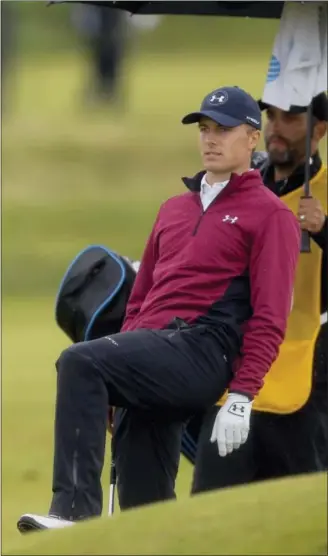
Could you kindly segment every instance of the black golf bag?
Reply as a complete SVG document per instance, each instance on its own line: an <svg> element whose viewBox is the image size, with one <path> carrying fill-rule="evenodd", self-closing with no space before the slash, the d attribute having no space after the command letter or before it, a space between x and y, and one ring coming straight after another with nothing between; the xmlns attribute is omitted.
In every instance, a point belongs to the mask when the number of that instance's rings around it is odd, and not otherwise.
<svg viewBox="0 0 328 556"><path fill-rule="evenodd" d="M80 252L73 260L66 271L59 287L55 305L55 316L57 324L66 335L75 343L94 339L119 332L124 319L126 307L134 282L137 271L134 267L135 262L125 257L120 256L102 245L91 245ZM181 453L194 465L196 452L198 435L201 423L200 417L194 417L187 426L182 439Z"/></svg>
<svg viewBox="0 0 328 556"><path fill-rule="evenodd" d="M126 306L134 281L136 274L131 261L100 245L90 245L77 255L69 266L60 285L56 301L55 313L56 321L59 326L74 343L95 339L107 335L119 332L124 318Z"/></svg>

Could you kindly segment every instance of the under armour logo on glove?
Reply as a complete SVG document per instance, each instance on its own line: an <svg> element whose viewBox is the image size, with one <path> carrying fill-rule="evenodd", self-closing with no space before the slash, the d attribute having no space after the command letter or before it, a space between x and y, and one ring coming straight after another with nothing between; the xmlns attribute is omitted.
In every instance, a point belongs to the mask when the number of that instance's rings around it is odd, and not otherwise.
<svg viewBox="0 0 328 556"><path fill-rule="evenodd" d="M239 394L229 394L227 400L218 412L214 423L210 442L217 442L219 455L223 457L240 447L247 440L250 426L250 418L252 406L252 401L249 400L247 396Z"/></svg>
<svg viewBox="0 0 328 556"><path fill-rule="evenodd" d="M228 413L230 413L237 416L243 417L245 414L245 405L242 403L233 403L228 410Z"/></svg>

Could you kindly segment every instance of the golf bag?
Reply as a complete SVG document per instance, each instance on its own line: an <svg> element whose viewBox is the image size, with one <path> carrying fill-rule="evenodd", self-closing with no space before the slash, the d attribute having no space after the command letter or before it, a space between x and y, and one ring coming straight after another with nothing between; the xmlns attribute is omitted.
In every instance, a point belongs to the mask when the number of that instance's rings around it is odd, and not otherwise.
<svg viewBox="0 0 328 556"><path fill-rule="evenodd" d="M107 335L119 333L124 319L127 302L133 286L139 263L117 254L102 245L91 245L80 252L73 260L66 271L59 287L55 305L55 318L59 327L70 339L74 343L91 340ZM188 424L183 435L181 451L186 458L194 465L195 460L198 436L201 423L200 417L196 416Z"/></svg>
<svg viewBox="0 0 328 556"><path fill-rule="evenodd" d="M126 306L135 278L136 272L129 260L100 245L91 245L77 255L69 266L60 285L56 300L55 315L57 324L74 343L95 339L107 335L119 332L124 318Z"/></svg>

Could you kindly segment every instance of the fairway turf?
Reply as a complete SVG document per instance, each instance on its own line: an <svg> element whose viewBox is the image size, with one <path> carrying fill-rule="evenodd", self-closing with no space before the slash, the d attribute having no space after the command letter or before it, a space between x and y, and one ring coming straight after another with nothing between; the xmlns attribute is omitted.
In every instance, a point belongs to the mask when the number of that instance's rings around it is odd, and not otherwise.
<svg viewBox="0 0 328 556"><path fill-rule="evenodd" d="M257 96L261 95L277 23L223 20L219 32L205 19L180 19L183 33L175 22L173 35L166 22L159 30L160 40L168 47L153 52L151 48L155 35L146 35L127 65L127 106L125 114L119 115L108 109L83 107L80 96L85 70L85 60L78 50L40 53L36 58L26 55L17 69L19 87L12 97L12 113L5 116L2 129L2 291L4 298L2 318L2 549L5 554L21 541L15 525L23 512L47 513L51 494L53 423L56 379L54 365L59 353L70 343L54 322L54 303L59 283L67 266L78 251L92 243L101 243L123 254L136 258L140 257L160 203L168 197L186 190L179 177L192 174L200 169L196 127L180 125L182 115L195 109L206 93L222 84L237 84ZM176 487L182 500L188 497L192 468L183 458ZM108 453L103 478L107 508ZM326 142L321 153L326 154Z"/></svg>
<svg viewBox="0 0 328 556"><path fill-rule="evenodd" d="M177 502L156 505L148 508L130 511L115 517L77 525L73 528L61 531L39 533L22 538L10 555L64 555L169 554L280 555L327 555L327 532L326 475L311 476L264 483L253 486L241 487L208 494Z"/></svg>

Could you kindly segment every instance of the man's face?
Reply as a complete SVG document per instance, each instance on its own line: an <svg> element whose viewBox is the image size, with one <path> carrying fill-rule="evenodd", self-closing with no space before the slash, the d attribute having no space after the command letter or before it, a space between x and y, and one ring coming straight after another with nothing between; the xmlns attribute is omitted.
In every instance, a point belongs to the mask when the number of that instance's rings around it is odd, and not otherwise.
<svg viewBox="0 0 328 556"><path fill-rule="evenodd" d="M295 167L304 160L306 153L307 113L294 114L287 112L275 107L270 106L267 110L267 122L264 131L264 136L266 148L272 163L277 166L288 167Z"/></svg>
<svg viewBox="0 0 328 556"><path fill-rule="evenodd" d="M200 137L200 146L203 165L206 170L215 173L233 172L236 171L250 160L253 149L255 148L259 137L259 132L247 125L242 125L232 128L228 128L221 126L210 119L206 118L202 118L199 123Z"/></svg>

